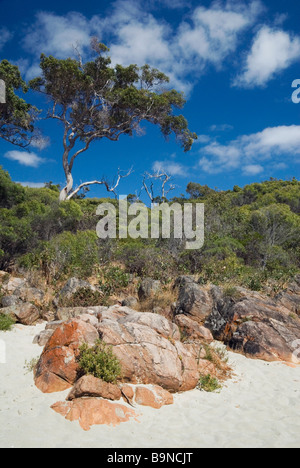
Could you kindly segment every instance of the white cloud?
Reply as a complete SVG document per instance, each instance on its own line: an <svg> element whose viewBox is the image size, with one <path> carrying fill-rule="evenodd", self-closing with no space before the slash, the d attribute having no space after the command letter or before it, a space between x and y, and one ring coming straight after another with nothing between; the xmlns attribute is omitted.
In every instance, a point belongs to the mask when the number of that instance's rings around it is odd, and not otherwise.
<svg viewBox="0 0 300 468"><path fill-rule="evenodd" d="M170 9L182 9L190 7L190 3L185 0L160 0L160 5Z"/></svg>
<svg viewBox="0 0 300 468"><path fill-rule="evenodd" d="M254 176L260 174L264 172L264 167L258 164L250 164L252 165L247 165L243 167L243 174L249 176Z"/></svg>
<svg viewBox="0 0 300 468"><path fill-rule="evenodd" d="M299 162L300 156L300 126L283 126L267 128L262 131L255 134L241 136L235 140L231 141L226 145L222 145L218 142L214 142L204 147L200 150L201 158L198 164L204 172L214 174L236 170L242 170L243 173L249 175L256 175L263 172L264 165L274 169L282 167L286 162L287 158L291 161L295 163Z"/></svg>
<svg viewBox="0 0 300 468"><path fill-rule="evenodd" d="M211 137L209 135L201 134L202 135L198 135L197 134L198 138L194 143L195 144L207 144L211 141Z"/></svg>
<svg viewBox="0 0 300 468"><path fill-rule="evenodd" d="M134 63L141 65L145 63L160 69L170 77L172 86L188 94L194 85L191 81L190 74L194 76L193 80L203 74L208 63L220 68L225 58L236 49L240 34L252 25L262 9L260 1L253 1L246 5L229 1L221 3L213 3L210 8L200 7L194 9L186 20L181 22L176 30L172 29L164 20L158 19L148 12L137 2L130 0L122 0L115 3L115 8L111 16L106 19L104 29L114 34L110 47L113 63L119 63L123 65Z"/></svg>
<svg viewBox="0 0 300 468"><path fill-rule="evenodd" d="M13 35L6 27L1 27L0 30L0 51L3 49L7 42L8 42L12 39Z"/></svg>
<svg viewBox="0 0 300 468"><path fill-rule="evenodd" d="M50 146L50 139L51 138L40 135L32 139L30 145L31 146L41 151Z"/></svg>
<svg viewBox="0 0 300 468"><path fill-rule="evenodd" d="M38 188L43 188L45 185L45 183L26 182L15 182L17 183L23 186L23 187Z"/></svg>
<svg viewBox="0 0 300 468"><path fill-rule="evenodd" d="M173 161L155 161L153 164L152 169L156 172L165 172L170 175L173 176L185 177L187 174L187 168L186 168L182 165Z"/></svg>
<svg viewBox="0 0 300 468"><path fill-rule="evenodd" d="M38 66L40 53L51 54L59 58L74 56L74 46L76 46L85 59L88 55L88 48L92 36L96 36L110 47L110 54L113 64L119 63L123 65L134 63L141 66L146 63L163 71L170 77L172 86L189 94L196 79L204 73L208 64L219 68L227 57L236 50L241 34L253 25L262 9L261 2L254 0L247 4L230 1L216 2L209 7L190 8L190 14L175 28L159 17L154 16L141 1L119 0L111 5L110 11L105 18L99 15L89 18L77 12L70 12L64 16L44 11L37 13L35 21L24 36L23 45L26 51L33 55L34 61L27 64L26 79L32 78L40 73ZM174 8L184 6L183 0L178 0L173 4ZM171 6L170 0L164 0L163 5Z"/></svg>
<svg viewBox="0 0 300 468"><path fill-rule="evenodd" d="M300 36L294 37L288 33L281 30L274 29L264 26L258 33L254 41L250 52L247 58L242 74L235 80L234 84L238 86L247 87L264 86L279 73L289 67L291 64L300 59Z"/></svg>
<svg viewBox="0 0 300 468"><path fill-rule="evenodd" d="M45 159L41 158L34 153L27 152L23 151L13 150L11 151L5 152L4 157L13 161L17 161L20 164L29 167L37 168L38 167L43 163L47 162L46 161Z"/></svg>
<svg viewBox="0 0 300 468"><path fill-rule="evenodd" d="M183 54L198 61L202 66L208 63L212 63L220 67L223 60L231 53L235 51L238 43L239 35L253 24L255 20L262 10L261 3L256 1L251 1L248 6L227 1L224 6L220 2L212 4L211 8L200 7L196 8L191 16L191 22L185 22L181 25L178 40Z"/></svg>
<svg viewBox="0 0 300 468"><path fill-rule="evenodd" d="M215 124L210 127L210 131L213 132L226 132L234 129L235 128L231 125L227 124Z"/></svg>
<svg viewBox="0 0 300 468"><path fill-rule="evenodd" d="M36 20L24 38L24 44L25 49L31 52L40 55L41 52L46 54L52 54L59 58L65 58L74 53L74 46L78 45L80 51L82 52L84 47L89 46L91 33L92 29L91 24L82 14L75 12L71 12L65 16L59 16L53 13L47 12L39 12L36 16Z"/></svg>

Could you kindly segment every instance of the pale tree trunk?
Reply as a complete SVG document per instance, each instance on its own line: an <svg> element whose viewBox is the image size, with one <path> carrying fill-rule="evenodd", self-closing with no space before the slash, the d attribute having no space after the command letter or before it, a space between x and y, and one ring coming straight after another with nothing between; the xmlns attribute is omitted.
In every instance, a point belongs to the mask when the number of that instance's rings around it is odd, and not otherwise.
<svg viewBox="0 0 300 468"><path fill-rule="evenodd" d="M61 202L66 201L68 198L69 193L72 191L73 185L73 178L71 173L69 171L66 175L66 178L67 184L62 190L60 193L59 200Z"/></svg>
<svg viewBox="0 0 300 468"><path fill-rule="evenodd" d="M126 174L121 174L121 171L119 169L116 182L111 186L108 181L104 179L100 180L96 180L88 182L85 182L80 185L73 191L73 184L74 184L70 166L69 164L65 165L64 166L67 184L60 193L59 200L61 202L70 200L82 189L89 186L94 185L105 185L107 192L112 193L117 197L116 189L118 188L120 181L124 178L129 177L133 171L132 167Z"/></svg>

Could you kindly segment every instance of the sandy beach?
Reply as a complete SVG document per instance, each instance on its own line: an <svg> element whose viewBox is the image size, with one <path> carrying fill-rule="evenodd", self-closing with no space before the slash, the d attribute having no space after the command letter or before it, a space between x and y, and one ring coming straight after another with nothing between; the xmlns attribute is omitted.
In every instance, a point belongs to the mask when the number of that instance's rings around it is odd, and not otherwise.
<svg viewBox="0 0 300 468"><path fill-rule="evenodd" d="M131 421L115 427L105 426L94 426L87 433L81 429L78 422L69 422L49 407L56 402L64 400L69 391L47 395L40 392L34 385L32 373L27 370L25 363L40 356L42 348L32 343L34 336L45 327L44 323L33 327L18 325L10 332L0 332L0 342L6 353L6 363L0 363L0 448L7 448L158 448L277 448L281 447L292 448L300 447L300 367L292 368L282 363L268 363L261 361L248 359L238 354L229 352L229 363L233 367L235 375L219 393L206 393L196 390L176 395L174 405L164 407L159 410L137 406L139 422Z"/></svg>

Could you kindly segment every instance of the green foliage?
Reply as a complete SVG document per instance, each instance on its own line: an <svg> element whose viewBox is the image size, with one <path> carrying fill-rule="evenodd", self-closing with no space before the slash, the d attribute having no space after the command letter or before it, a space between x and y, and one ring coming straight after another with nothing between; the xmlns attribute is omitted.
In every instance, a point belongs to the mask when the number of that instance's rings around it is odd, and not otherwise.
<svg viewBox="0 0 300 468"><path fill-rule="evenodd" d="M26 360L25 362L24 369L26 370L26 374L28 374L34 372L39 361L39 357L37 358L33 358L29 361Z"/></svg>
<svg viewBox="0 0 300 468"><path fill-rule="evenodd" d="M52 238L50 242L44 243L37 256L40 259L42 268L47 275L55 279L59 279L69 276L87 277L92 275L95 267L98 263L99 259L98 244L98 238L96 232L92 231L78 231L76 234L66 231Z"/></svg>
<svg viewBox="0 0 300 468"><path fill-rule="evenodd" d="M217 379L209 374L205 376L200 376L200 378L198 382L197 388L202 391L209 392L211 393L221 389L222 388Z"/></svg>
<svg viewBox="0 0 300 468"><path fill-rule="evenodd" d="M59 303L59 307L89 307L98 306L102 304L102 297L101 293L97 291L93 291L87 288L80 288L69 298L60 298Z"/></svg>
<svg viewBox="0 0 300 468"><path fill-rule="evenodd" d="M128 239L127 241L119 243L117 250L115 254L118 261L122 262L130 273L134 274L142 278L145 277L150 277L156 280L160 280L164 282L169 282L170 278L176 271L176 263L170 252L164 247L156 245L152 242L144 242L140 240L136 240Z"/></svg>
<svg viewBox="0 0 300 468"><path fill-rule="evenodd" d="M99 285L101 289L105 296L111 296L125 288L129 285L130 278L129 274L128 274L118 267L107 267L102 273L102 277L99 281Z"/></svg>
<svg viewBox="0 0 300 468"><path fill-rule="evenodd" d="M0 331L10 331L12 327L15 323L15 321L11 316L4 314L0 313Z"/></svg>
<svg viewBox="0 0 300 468"><path fill-rule="evenodd" d="M185 103L183 95L173 89L167 89L166 84L170 82L168 77L158 70L146 65L140 68L136 65L131 65L124 67L120 65L112 66L110 58L106 54L109 50L102 44L93 44L95 56L91 61L83 63L79 60L69 58L65 59L58 59L52 56L41 55L40 66L43 75L30 81L30 88L47 95L51 108L50 118L58 119L64 126L64 141L63 166L68 183L61 197L73 197L71 176L74 162L78 155L88 150L93 141L107 138L111 141L118 141L121 135L132 136L143 120L159 127L164 137L168 138L173 134L178 142L185 151L189 151L197 135L188 129L188 123L183 115L177 115L177 109L181 109ZM81 148L74 150L75 144L82 143Z"/></svg>
<svg viewBox="0 0 300 468"><path fill-rule="evenodd" d="M12 64L6 60L2 60L0 63L0 79L4 80L6 87L6 106L4 111L0 112L0 137L9 142L21 146L27 146L30 142L34 129L34 124L37 114L37 109L20 97L17 93L27 93L29 88L24 81L17 66Z"/></svg>
<svg viewBox="0 0 300 468"><path fill-rule="evenodd" d="M225 287L223 290L224 297L227 298L231 299L235 301L239 300L241 297L241 295L237 288L233 286L225 286Z"/></svg>
<svg viewBox="0 0 300 468"><path fill-rule="evenodd" d="M4 171L0 165L0 208L10 208L16 204L21 203L25 198L25 189L19 185L13 183L8 173L9 172Z"/></svg>
<svg viewBox="0 0 300 468"><path fill-rule="evenodd" d="M168 284L179 274L194 274L203 283L225 284L228 288L239 285L257 291L261 290L265 284L284 283L300 271L300 219L299 204L300 182L294 179L290 181L269 181L227 191L204 190L199 184L190 184L191 197L201 195L200 199L180 198L179 203L196 203L200 201L205 203L205 243L202 249L189 251L184 249L184 243L173 239L148 240L144 239L115 239L99 240L96 234L96 227L99 217L95 214L99 203L108 202L115 204L118 218L118 201L110 199L80 199L59 203L57 199L57 190L48 186L41 189L24 188L12 182L8 174L0 168L0 269L6 269L16 263L23 268L41 270L49 280L58 280L70 276L86 277L98 275L105 296L116 294L128 285L128 274L156 279ZM109 268L113 263L122 266Z"/></svg>
<svg viewBox="0 0 300 468"><path fill-rule="evenodd" d="M87 375L91 375L104 381L110 383L115 383L121 375L121 366L119 361L114 354L111 346L109 346L99 339L94 346L90 347L85 343L80 348L79 365L83 373Z"/></svg>
<svg viewBox="0 0 300 468"><path fill-rule="evenodd" d="M214 190L213 190L207 186L208 185L203 186L197 183L190 182L187 187L186 191L189 195L191 199L199 200L200 199L210 195L210 194L214 193Z"/></svg>

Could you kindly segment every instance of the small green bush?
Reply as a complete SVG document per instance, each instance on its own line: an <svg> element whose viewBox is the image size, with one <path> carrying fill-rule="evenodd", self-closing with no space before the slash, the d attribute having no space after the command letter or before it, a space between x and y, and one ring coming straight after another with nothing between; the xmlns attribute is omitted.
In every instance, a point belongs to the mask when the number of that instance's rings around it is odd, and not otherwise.
<svg viewBox="0 0 300 468"><path fill-rule="evenodd" d="M0 314L0 331L10 331L12 327L15 323L15 321L12 317L8 316L10 315Z"/></svg>
<svg viewBox="0 0 300 468"><path fill-rule="evenodd" d="M214 392L220 389L221 389L221 385L220 385L218 380L214 377L209 374L205 376L201 376L198 382L197 388L202 391L209 392Z"/></svg>
<svg viewBox="0 0 300 468"><path fill-rule="evenodd" d="M59 306L64 307L90 307L102 305L102 294L97 291L93 291L87 288L79 288L71 297L62 299L59 300Z"/></svg>
<svg viewBox="0 0 300 468"><path fill-rule="evenodd" d="M124 288L128 287L130 280L130 275L128 274L118 267L113 266L106 269L103 273L103 278L99 280L99 284L102 291L104 295L108 297L116 293Z"/></svg>
<svg viewBox="0 0 300 468"><path fill-rule="evenodd" d="M224 297L230 299L232 299L233 301L237 301L242 298L241 294L236 287L232 286L226 286L223 291Z"/></svg>
<svg viewBox="0 0 300 468"><path fill-rule="evenodd" d="M85 342L80 348L79 365L84 375L91 375L104 381L110 383L115 383L121 375L121 368L119 360L113 353L112 347L100 340L99 339L91 349Z"/></svg>

